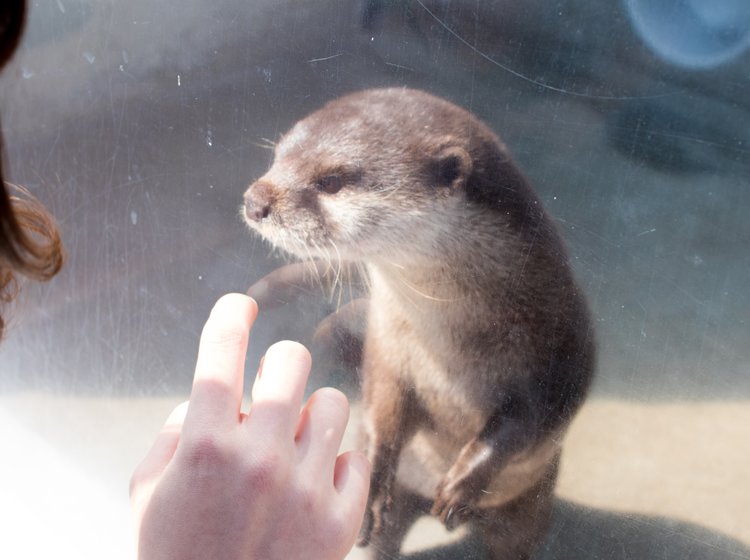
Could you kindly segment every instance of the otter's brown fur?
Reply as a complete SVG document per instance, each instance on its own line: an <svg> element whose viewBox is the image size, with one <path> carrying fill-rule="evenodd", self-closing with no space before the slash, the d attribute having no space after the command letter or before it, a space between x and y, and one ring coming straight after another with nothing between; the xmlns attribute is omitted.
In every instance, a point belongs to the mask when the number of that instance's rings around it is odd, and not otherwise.
<svg viewBox="0 0 750 560"><path fill-rule="evenodd" d="M472 520L485 536L492 559L528 558L547 526L563 431L585 396L593 369L594 344L586 305L568 266L566 251L553 223L498 137L468 111L423 92L406 89L367 90L335 100L296 124L278 143L272 168L245 192L247 223L274 244L301 257L336 258L365 265L370 281L370 301L362 367L365 428L373 471L368 512L361 536L362 544L370 543L373 557L387 558L396 553L409 525L426 507L449 527Z"/></svg>

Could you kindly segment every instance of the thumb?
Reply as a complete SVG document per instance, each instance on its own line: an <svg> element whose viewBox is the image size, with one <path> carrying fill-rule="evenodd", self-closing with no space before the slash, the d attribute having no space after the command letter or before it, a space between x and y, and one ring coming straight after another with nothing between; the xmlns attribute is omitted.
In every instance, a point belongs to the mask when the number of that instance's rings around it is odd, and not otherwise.
<svg viewBox="0 0 750 560"><path fill-rule="evenodd" d="M179 440L182 427L189 403L186 401L177 406L170 414L152 446L144 458L134 471L130 481L130 498L135 508L139 509L139 502L147 501L155 484L159 479L175 453Z"/></svg>

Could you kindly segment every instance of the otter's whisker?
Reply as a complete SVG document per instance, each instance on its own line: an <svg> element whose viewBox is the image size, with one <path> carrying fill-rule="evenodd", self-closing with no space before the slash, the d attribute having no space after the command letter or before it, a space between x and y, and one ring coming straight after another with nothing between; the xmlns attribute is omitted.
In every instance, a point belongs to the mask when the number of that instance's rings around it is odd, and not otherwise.
<svg viewBox="0 0 750 560"><path fill-rule="evenodd" d="M271 140L267 138L262 137L259 139L263 142L252 142L251 144L255 146L263 149L274 150L277 144Z"/></svg>
<svg viewBox="0 0 750 560"><path fill-rule="evenodd" d="M336 253L338 266L336 268L336 272L333 283L332 288L332 294L339 284L343 265L343 263L340 252L335 242L331 238L330 242L332 246ZM340 300L341 294L339 290L339 306L340 304Z"/></svg>
<svg viewBox="0 0 750 560"><path fill-rule="evenodd" d="M387 193L386 195L382 197L382 200L386 200L392 196L400 190L401 190L402 186L403 185L397 185L399 186L384 188L386 189L379 190L376 192L383 193Z"/></svg>
<svg viewBox="0 0 750 560"><path fill-rule="evenodd" d="M308 245L304 244L303 246L307 255L307 259L304 260L307 271L313 281L317 281L318 284L322 286L321 280L320 278L319 269L317 265L318 259L313 256Z"/></svg>

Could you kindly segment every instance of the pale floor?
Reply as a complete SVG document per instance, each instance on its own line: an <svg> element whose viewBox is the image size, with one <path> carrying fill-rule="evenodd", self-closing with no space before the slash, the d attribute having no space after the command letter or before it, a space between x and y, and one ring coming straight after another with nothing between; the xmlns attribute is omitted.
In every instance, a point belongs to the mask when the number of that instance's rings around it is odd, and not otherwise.
<svg viewBox="0 0 750 560"><path fill-rule="evenodd" d="M674 560L687 557L725 559L750 558L750 471L746 465L750 452L750 402L641 403L595 398L586 403L567 436L557 493L561 499L556 510L556 520L539 554L539 558L648 558ZM13 559L64 558L132 558L131 533L127 497L128 477L178 398L139 399L66 398L36 394L20 394L0 398L0 438L4 443L4 459L0 465L0 524L4 536L0 541L0 557ZM434 520L425 519L417 525L404 546L409 553L459 540L458 546L418 558L482 558L475 543L458 533L446 534ZM361 553L354 549L349 558L361 558Z"/></svg>

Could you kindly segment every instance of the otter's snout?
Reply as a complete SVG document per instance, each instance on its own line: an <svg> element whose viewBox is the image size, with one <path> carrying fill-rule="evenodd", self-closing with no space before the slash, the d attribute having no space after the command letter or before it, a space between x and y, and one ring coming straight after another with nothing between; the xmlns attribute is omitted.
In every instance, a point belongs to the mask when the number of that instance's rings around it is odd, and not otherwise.
<svg viewBox="0 0 750 560"><path fill-rule="evenodd" d="M271 212L272 206L275 199L273 186L267 182L257 181L249 187L244 196L244 208L247 219L258 222L268 217Z"/></svg>

